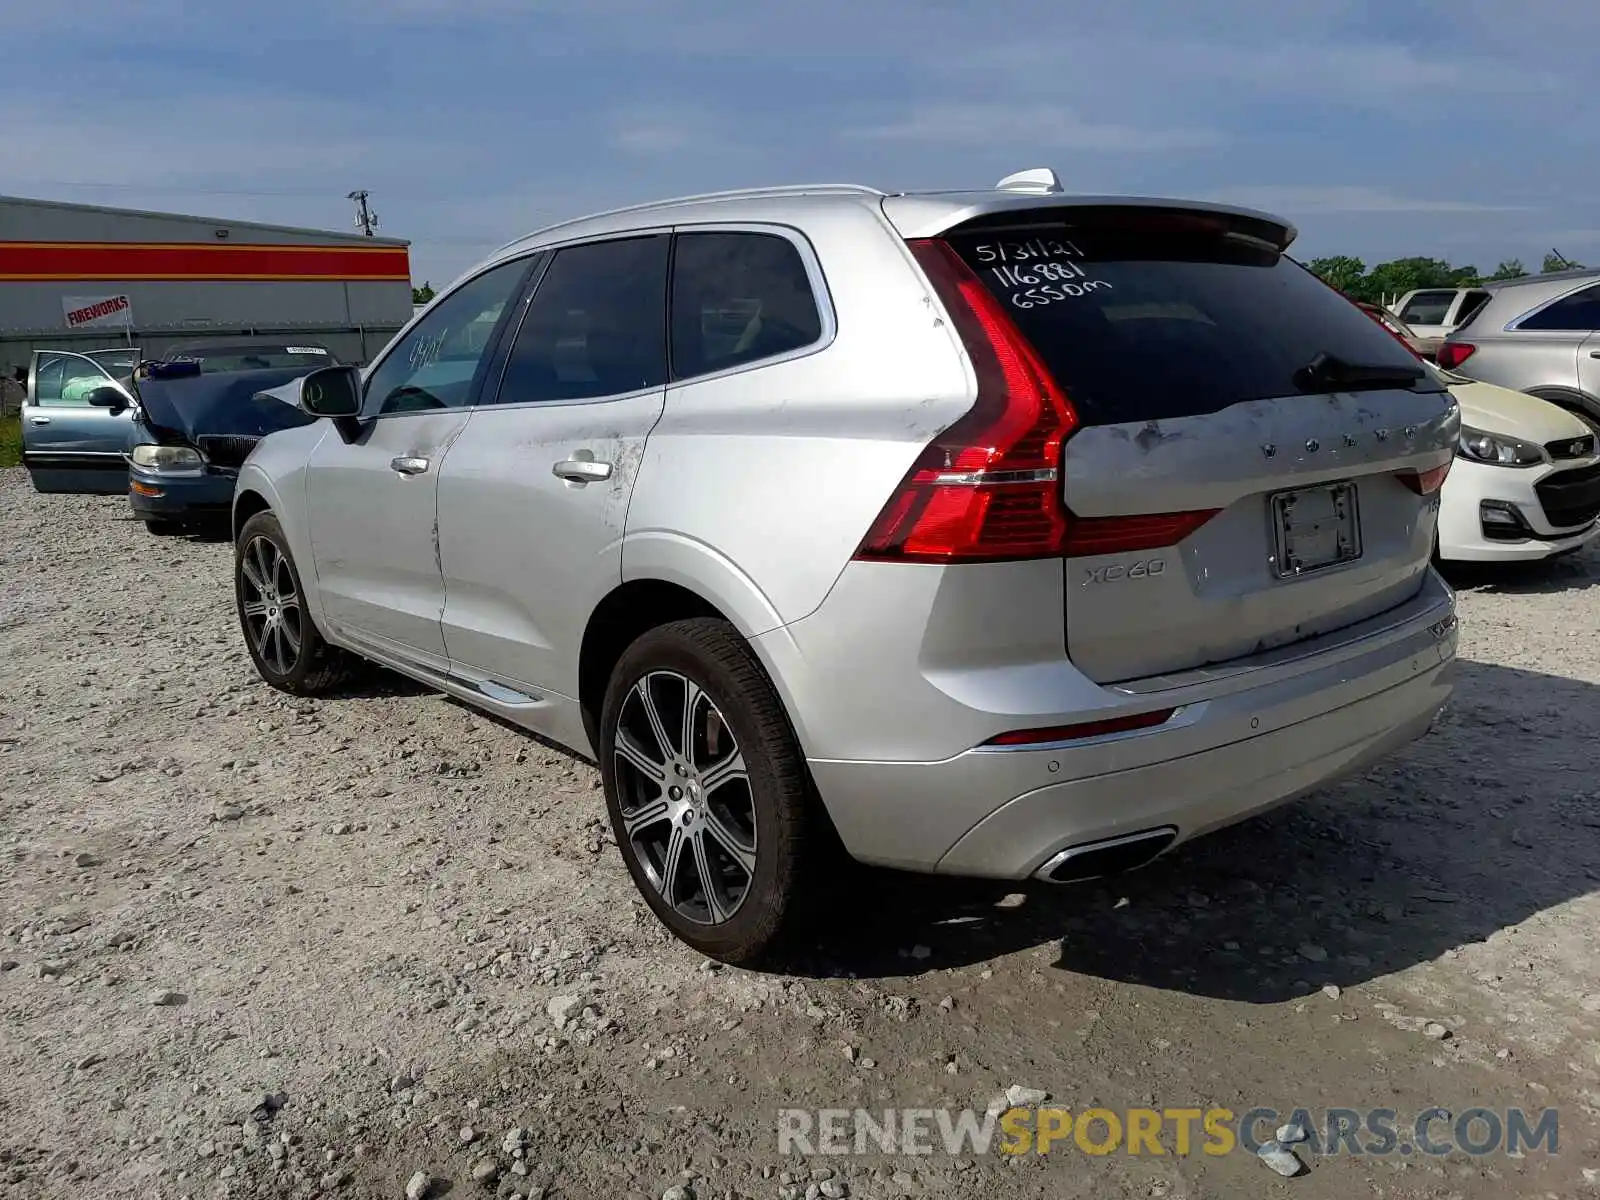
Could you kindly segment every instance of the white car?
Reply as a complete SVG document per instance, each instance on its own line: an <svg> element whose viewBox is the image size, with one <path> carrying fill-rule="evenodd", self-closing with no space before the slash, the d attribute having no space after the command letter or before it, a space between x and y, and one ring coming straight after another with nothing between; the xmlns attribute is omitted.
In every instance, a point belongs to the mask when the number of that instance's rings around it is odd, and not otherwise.
<svg viewBox="0 0 1600 1200"><path fill-rule="evenodd" d="M1578 550L1600 533L1600 462L1594 430L1569 411L1527 394L1441 371L1461 411L1461 437L1455 461L1441 493L1438 527L1438 555L1442 560L1491 562L1539 560Z"/></svg>

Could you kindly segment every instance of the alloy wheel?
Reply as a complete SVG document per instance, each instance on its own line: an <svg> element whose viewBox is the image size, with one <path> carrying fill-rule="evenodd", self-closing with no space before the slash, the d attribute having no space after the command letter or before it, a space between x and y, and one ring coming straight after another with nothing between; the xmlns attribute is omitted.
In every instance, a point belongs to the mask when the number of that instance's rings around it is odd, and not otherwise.
<svg viewBox="0 0 1600 1200"><path fill-rule="evenodd" d="M281 676L289 674L298 662L304 641L304 612L296 581L287 558L273 540L264 536L256 536L246 545L240 564L242 576L241 605L245 626L260 660Z"/></svg>
<svg viewBox="0 0 1600 1200"><path fill-rule="evenodd" d="M698 684L676 671L656 670L646 674L630 689L618 715L614 752L622 821L632 853L657 892L680 916L699 924L719 924L731 919L745 902L755 878L757 843L753 793L741 748L717 705Z"/></svg>

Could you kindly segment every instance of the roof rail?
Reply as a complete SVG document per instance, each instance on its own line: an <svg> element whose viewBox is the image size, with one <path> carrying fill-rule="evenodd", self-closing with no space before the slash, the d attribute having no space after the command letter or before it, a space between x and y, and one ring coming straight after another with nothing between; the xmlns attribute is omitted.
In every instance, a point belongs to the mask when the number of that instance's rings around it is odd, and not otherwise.
<svg viewBox="0 0 1600 1200"><path fill-rule="evenodd" d="M654 200L583 215L543 226L511 240L496 249L492 257L533 238L542 236L559 229L592 220L684 204L728 200L815 194L855 195L881 197L883 191L863 185L842 183L818 183L735 189Z"/></svg>

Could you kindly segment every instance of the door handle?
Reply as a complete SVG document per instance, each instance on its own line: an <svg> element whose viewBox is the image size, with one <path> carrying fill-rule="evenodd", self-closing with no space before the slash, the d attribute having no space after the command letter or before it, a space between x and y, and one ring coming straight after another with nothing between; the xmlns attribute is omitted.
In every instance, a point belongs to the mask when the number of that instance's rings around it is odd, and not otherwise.
<svg viewBox="0 0 1600 1200"><path fill-rule="evenodd" d="M553 465L553 474L567 481L581 483L593 482L606 480L611 476L613 468L612 463L596 461L591 459L576 458L557 462Z"/></svg>
<svg viewBox="0 0 1600 1200"><path fill-rule="evenodd" d="M1600 359L1600 349L1599 349L1589 351L1589 356L1594 359Z"/></svg>
<svg viewBox="0 0 1600 1200"><path fill-rule="evenodd" d="M48 416L38 415L30 416L30 422L35 425L47 425L51 423L51 418Z"/></svg>
<svg viewBox="0 0 1600 1200"><path fill-rule="evenodd" d="M401 475L419 475L424 473L429 469L430 463L429 459L422 457L415 457L403 456L392 459L390 465L392 470Z"/></svg>

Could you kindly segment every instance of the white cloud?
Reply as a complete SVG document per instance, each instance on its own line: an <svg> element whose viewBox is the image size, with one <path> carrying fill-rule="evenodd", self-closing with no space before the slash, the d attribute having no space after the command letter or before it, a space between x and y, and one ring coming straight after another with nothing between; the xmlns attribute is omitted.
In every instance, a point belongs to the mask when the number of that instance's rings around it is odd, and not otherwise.
<svg viewBox="0 0 1600 1200"><path fill-rule="evenodd" d="M607 121L609 127L608 142L615 149L629 155L655 155L693 153L724 154L736 148L736 137L726 121L708 110L691 106L664 104L623 108L609 114Z"/></svg>
<svg viewBox="0 0 1600 1200"><path fill-rule="evenodd" d="M975 103L940 103L921 106L898 120L845 130L845 138L991 147L1032 145L1053 150L1111 153L1144 153L1212 146L1222 141L1221 135L1212 130L1175 128L1167 129L1094 122L1057 106L983 102Z"/></svg>

